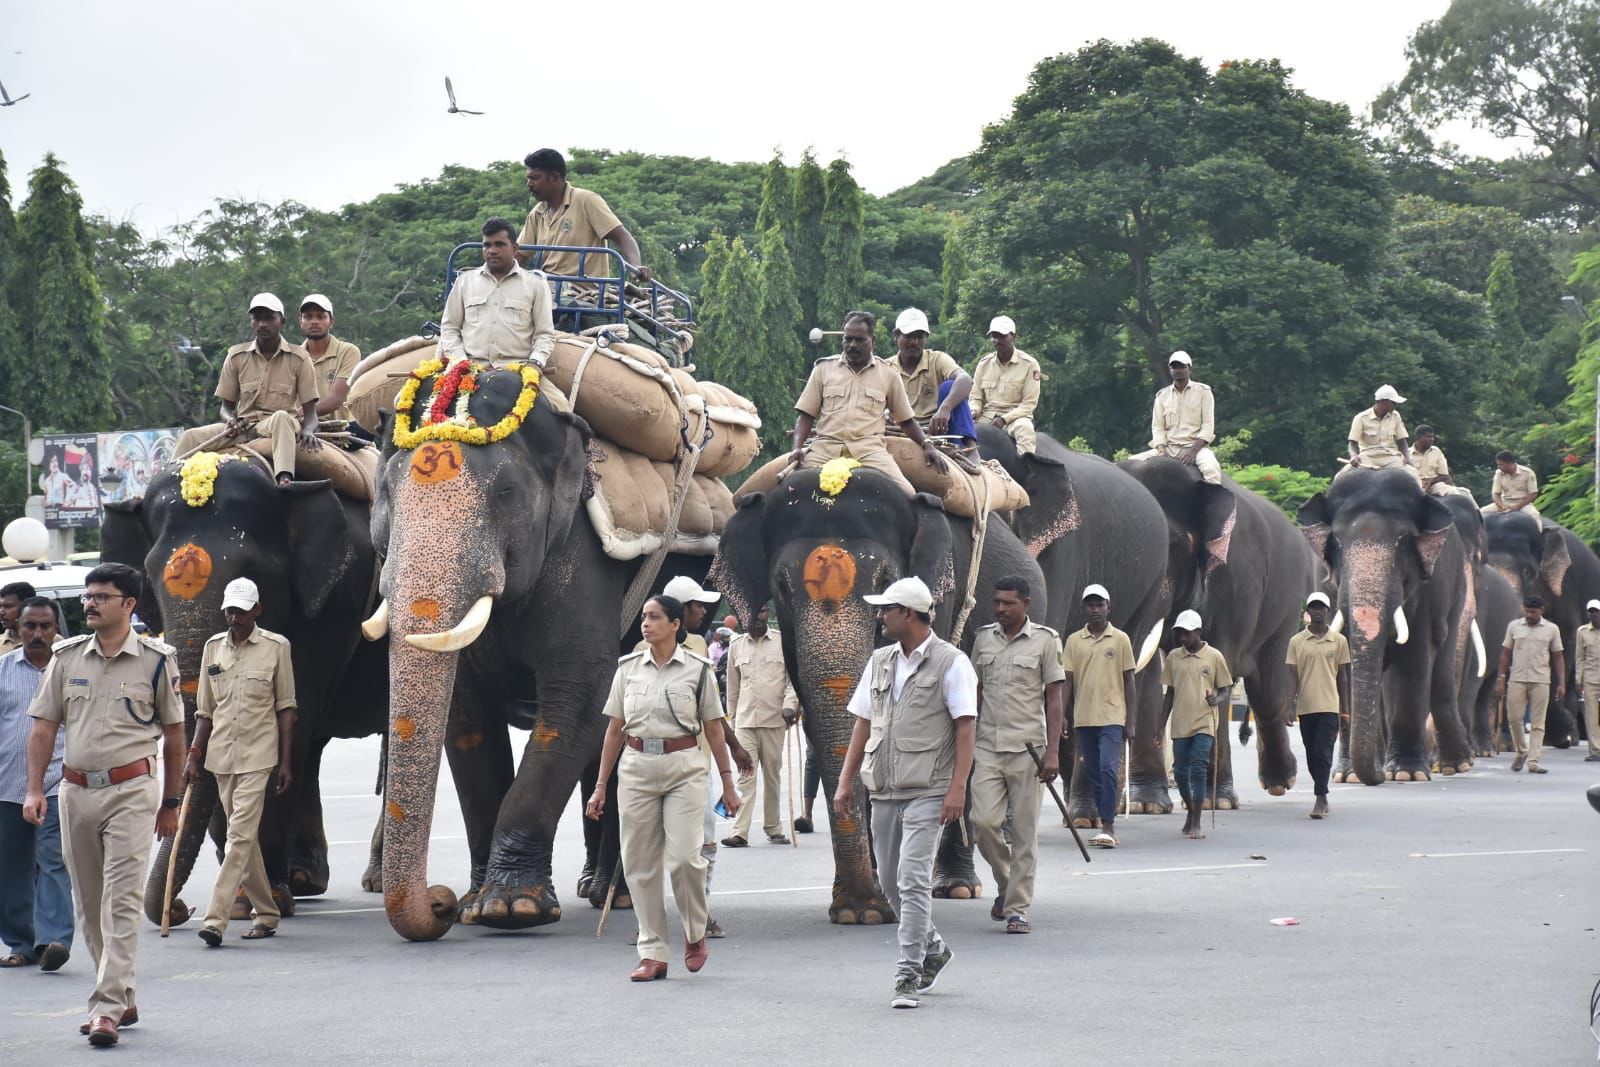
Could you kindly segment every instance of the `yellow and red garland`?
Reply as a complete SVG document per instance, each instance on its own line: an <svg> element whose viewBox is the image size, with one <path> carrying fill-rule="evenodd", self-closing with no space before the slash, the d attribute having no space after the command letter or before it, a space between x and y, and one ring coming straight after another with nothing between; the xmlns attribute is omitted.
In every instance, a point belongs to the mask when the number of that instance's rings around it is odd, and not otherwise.
<svg viewBox="0 0 1600 1067"><path fill-rule="evenodd" d="M410 450L428 441L453 441L474 446L503 441L520 427L536 402L541 378L539 369L531 363L517 363L504 368L518 370L523 387L510 412L491 427L482 427L468 410L471 395L478 389L478 374L496 368L464 359L448 363L444 357L435 357L418 365L404 384L396 400L393 440L397 447ZM439 375L420 425L413 429L412 416L421 387L434 375Z"/></svg>

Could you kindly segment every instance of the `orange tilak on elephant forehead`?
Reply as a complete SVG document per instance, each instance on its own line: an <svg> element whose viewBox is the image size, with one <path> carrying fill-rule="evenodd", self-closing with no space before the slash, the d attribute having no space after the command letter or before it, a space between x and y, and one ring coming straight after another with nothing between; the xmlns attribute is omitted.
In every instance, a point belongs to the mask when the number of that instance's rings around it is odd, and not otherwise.
<svg viewBox="0 0 1600 1067"><path fill-rule="evenodd" d="M854 590L856 579L856 561L846 550L836 545L824 545L815 549L807 556L803 566L802 583L808 596L813 600L843 600Z"/></svg>
<svg viewBox="0 0 1600 1067"><path fill-rule="evenodd" d="M421 619L436 620L438 616L440 607L438 601L432 598L418 598L411 601L409 606L412 613L415 617Z"/></svg>
<svg viewBox="0 0 1600 1067"><path fill-rule="evenodd" d="M205 589L213 572L212 560L207 551L191 542L180 546L172 552L163 570L163 583L168 592L179 599L192 600Z"/></svg>
<svg viewBox="0 0 1600 1067"><path fill-rule="evenodd" d="M454 441L424 442L413 451L408 473L412 480L421 484L430 484L452 480L459 475L464 465L460 444Z"/></svg>

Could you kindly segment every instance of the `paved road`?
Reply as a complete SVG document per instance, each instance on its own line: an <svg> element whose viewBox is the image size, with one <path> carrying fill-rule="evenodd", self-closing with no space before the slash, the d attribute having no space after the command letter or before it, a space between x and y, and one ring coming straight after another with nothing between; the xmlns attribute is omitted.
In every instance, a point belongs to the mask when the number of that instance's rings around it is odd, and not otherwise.
<svg viewBox="0 0 1600 1067"><path fill-rule="evenodd" d="M1419 785L1335 786L1331 820L1308 821L1309 781L1283 799L1249 791L1242 812L1221 814L1205 842L1183 840L1178 816L1127 819L1121 848L1085 866L1053 812L1044 822L1034 934L1006 937L981 902L938 902L935 919L957 954L939 987L916 1012L891 1011L892 929L831 927L825 920L832 861L824 837L802 837L800 846L720 851L712 910L728 930L702 973L690 977L676 958L667 982L631 986L630 916L617 912L602 943L594 940L596 913L566 897L567 917L553 928L509 934L460 927L431 945L401 942L359 880L378 802L370 794L377 741L336 742L323 763L335 884L266 943L244 944L235 925L223 950L206 950L192 921L164 942L150 929L140 945L140 1026L125 1033L118 1059L168 1064L235 1062L451 1062L507 1056L524 1063L610 1064L689 1056L701 1062L1055 1063L1088 1055L1116 1064L1180 1058L1186 1064L1365 1062L1478 1064L1594 1062L1585 1009L1600 967L1596 909L1600 907L1600 821L1582 795L1600 771L1576 750L1548 755L1549 776L1511 775L1507 756L1484 762L1469 776ZM26 1065L87 1049L75 1032L92 979L81 950L59 974L0 972L0 1060ZM430 879L461 887L467 862L458 807L442 790ZM563 821L556 856L558 889L569 895L582 858L575 802ZM208 856L185 898L202 902L216 870ZM1251 752L1234 747L1243 780L1251 780ZM1299 927L1270 926L1280 916L1298 917Z"/></svg>

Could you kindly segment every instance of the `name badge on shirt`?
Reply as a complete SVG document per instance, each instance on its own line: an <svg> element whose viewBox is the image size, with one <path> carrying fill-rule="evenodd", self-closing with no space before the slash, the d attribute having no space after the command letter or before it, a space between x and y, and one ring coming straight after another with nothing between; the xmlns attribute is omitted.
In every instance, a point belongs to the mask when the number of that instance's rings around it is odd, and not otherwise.
<svg viewBox="0 0 1600 1067"><path fill-rule="evenodd" d="M90 685L89 679L85 678L69 678L66 684L70 686L82 686L86 687Z"/></svg>
<svg viewBox="0 0 1600 1067"><path fill-rule="evenodd" d="M207 674L214 677L219 676L222 671L221 666L213 664L207 667Z"/></svg>

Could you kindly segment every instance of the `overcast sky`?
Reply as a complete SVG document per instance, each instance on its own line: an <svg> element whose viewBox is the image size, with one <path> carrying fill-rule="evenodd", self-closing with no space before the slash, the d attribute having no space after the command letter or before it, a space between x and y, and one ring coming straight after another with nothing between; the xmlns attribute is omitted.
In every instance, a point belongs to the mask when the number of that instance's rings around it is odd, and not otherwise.
<svg viewBox="0 0 1600 1067"><path fill-rule="evenodd" d="M0 0L0 83L23 103L0 110L0 141L17 201L45 151L61 157L92 212L132 220L148 231L194 216L218 197L288 198L329 209L435 174L448 163L478 166L547 144L764 161L779 146L791 161L809 144L824 161L843 151L865 188L880 194L904 186L977 145L983 125L1004 117L1037 60L1100 38L1160 37L1213 65L1229 58L1280 58L1312 95L1347 102L1357 113L1404 70L1404 46L1417 25L1444 12L1449 0L1366 0L1300 5L1274 0L1144 0L1140 2L814 2L783 4L699 0L538 4L451 0L281 0L251 4L173 1ZM444 75L452 75L461 106L487 111L482 117L445 114Z"/></svg>

